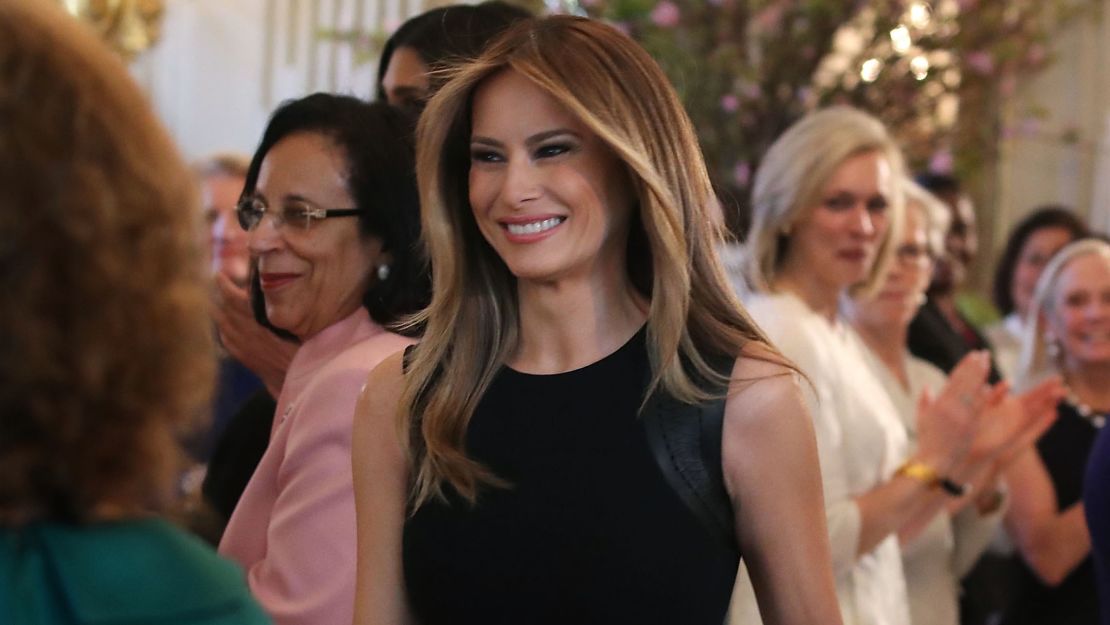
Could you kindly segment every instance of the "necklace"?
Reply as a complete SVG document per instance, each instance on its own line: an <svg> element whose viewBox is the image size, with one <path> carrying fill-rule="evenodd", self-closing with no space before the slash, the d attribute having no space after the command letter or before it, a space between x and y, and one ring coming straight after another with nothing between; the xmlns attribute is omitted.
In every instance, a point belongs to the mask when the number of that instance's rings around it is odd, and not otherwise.
<svg viewBox="0 0 1110 625"><path fill-rule="evenodd" d="M1106 412L1097 412L1088 405L1080 400L1069 387L1065 401L1072 406L1080 417L1089 422L1095 429L1101 429L1105 424L1108 416Z"/></svg>

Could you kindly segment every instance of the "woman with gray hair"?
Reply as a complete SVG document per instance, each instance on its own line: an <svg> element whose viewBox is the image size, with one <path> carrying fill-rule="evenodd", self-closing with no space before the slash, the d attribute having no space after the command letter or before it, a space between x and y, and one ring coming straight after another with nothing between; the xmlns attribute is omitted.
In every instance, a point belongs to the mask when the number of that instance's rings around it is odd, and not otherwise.
<svg viewBox="0 0 1110 625"><path fill-rule="evenodd" d="M1003 621L1006 625L1046 623L1065 625L1098 623L1099 612L1091 553L1091 542L1081 498L1086 464L1095 440L1110 413L1110 283L1110 245L1099 239L1086 239L1067 245L1053 257L1039 278L1026 321L1018 383L1025 386L1058 373L1063 379L1068 393L1057 409L1058 419L1033 447L1021 455L1007 472L1008 482L1022 485L1011 493L1012 501L1005 524L1024 562L1014 602L1006 611Z"/></svg>
<svg viewBox="0 0 1110 625"><path fill-rule="evenodd" d="M948 503L928 520L916 538L902 542L902 556L913 625L957 625L959 621L959 579L972 568L1000 524L1005 500L998 477L1020 451L1033 442L1054 421L1058 386L1051 381L1020 397L1014 397L998 403L982 416L969 459L954 478L959 483L971 484L971 493ZM924 301L934 261L943 251L943 236L947 228L948 212L938 199L908 178L902 187L906 196L904 227L895 250L895 258L878 291L870 296L859 293L845 301L844 314L867 347L864 357L896 406L911 448L916 445L917 427L915 421L917 398L924 393L937 393L946 383L946 375L935 366L908 353L907 340L910 322Z"/></svg>
<svg viewBox="0 0 1110 625"><path fill-rule="evenodd" d="M922 399L917 408L918 449L912 454L897 410L866 362L865 347L840 314L840 304L852 288L874 293L893 258L903 219L903 163L900 151L879 120L852 108L836 107L810 114L785 132L770 149L754 181L753 224L745 265L752 294L744 303L774 344L808 377L806 400L814 417L840 608L846 625L905 625L911 622L898 538L915 533L963 489L953 478L967 456L978 413L998 396L984 385L988 369L986 353L967 356L935 400ZM746 622L755 615L750 596L741 591L734 601L733 622Z"/></svg>

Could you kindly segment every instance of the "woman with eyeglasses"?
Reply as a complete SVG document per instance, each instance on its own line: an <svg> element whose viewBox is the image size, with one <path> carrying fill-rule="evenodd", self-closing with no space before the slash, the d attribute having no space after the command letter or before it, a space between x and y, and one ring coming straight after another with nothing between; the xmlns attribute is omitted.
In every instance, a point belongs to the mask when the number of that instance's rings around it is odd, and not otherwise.
<svg viewBox="0 0 1110 625"><path fill-rule="evenodd" d="M358 392L376 364L413 341L387 328L427 302L429 278L417 245L419 233L418 202L408 119L384 103L369 104L351 97L317 94L284 104L274 113L252 160L238 209L239 222L248 232L252 264L250 291L258 321L278 334L295 338L300 344L281 389L269 446L231 516L219 551L244 566L251 591L277 624L320 625L351 622L354 599L355 517L351 473L351 426Z"/></svg>
<svg viewBox="0 0 1110 625"><path fill-rule="evenodd" d="M747 241L746 274L753 293L745 302L750 312L778 348L809 378L804 386L817 437L836 584L845 625L905 625L912 622L898 539L914 532L959 492L958 469L966 458L982 407L999 399L984 384L990 363L985 352L966 357L936 399L916 409L918 428L917 447L912 453L899 413L866 362L865 347L843 316L841 305L854 289L875 293L894 258L904 212L901 188L904 177L903 156L880 121L853 108L835 107L810 114L786 131L770 148L754 180L753 225ZM755 601L742 585L734 599L732 623L756 622Z"/></svg>
<svg viewBox="0 0 1110 625"><path fill-rule="evenodd" d="M968 460L952 475L955 484L968 485L969 495L953 499L916 527L900 530L905 535L920 530L915 538L902 541L901 549L912 623L916 625L957 625L959 621L959 580L971 569L1001 523L1005 500L998 478L1007 465L1053 422L1055 395L1049 387L1032 393L1000 402L983 415ZM925 299L934 260L943 250L943 233L946 229L947 210L936 198L908 178L904 183L906 209L903 230L894 249L894 259L877 292L870 295L859 293L845 301L844 313L867 348L865 358L896 407L912 452L919 436L915 419L918 399L925 393L937 393L945 386L946 376L935 366L910 354L907 345L908 326Z"/></svg>

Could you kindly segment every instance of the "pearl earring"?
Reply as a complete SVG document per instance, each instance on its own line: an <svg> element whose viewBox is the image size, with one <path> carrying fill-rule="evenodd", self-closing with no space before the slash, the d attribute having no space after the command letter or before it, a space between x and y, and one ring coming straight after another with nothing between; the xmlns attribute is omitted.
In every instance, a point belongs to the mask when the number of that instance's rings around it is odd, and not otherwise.
<svg viewBox="0 0 1110 625"><path fill-rule="evenodd" d="M388 279L390 275L390 268L388 264L384 263L378 265L376 270L376 274L379 281L384 281Z"/></svg>
<svg viewBox="0 0 1110 625"><path fill-rule="evenodd" d="M1046 333L1044 340L1045 340L1045 351L1047 356L1052 359L1055 360L1059 358L1061 351L1059 342L1056 339L1053 334Z"/></svg>

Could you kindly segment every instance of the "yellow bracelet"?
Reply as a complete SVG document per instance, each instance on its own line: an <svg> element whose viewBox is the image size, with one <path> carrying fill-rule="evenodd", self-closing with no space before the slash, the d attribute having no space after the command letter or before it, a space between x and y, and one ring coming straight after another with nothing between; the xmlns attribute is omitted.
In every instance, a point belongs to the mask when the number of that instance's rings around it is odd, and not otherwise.
<svg viewBox="0 0 1110 625"><path fill-rule="evenodd" d="M939 473L931 466L921 461L908 460L896 470L895 475L904 476L916 480L926 486L932 488L937 487L941 480Z"/></svg>

